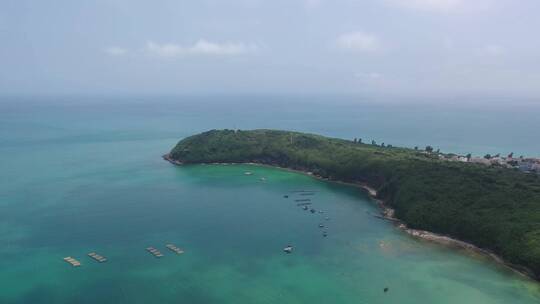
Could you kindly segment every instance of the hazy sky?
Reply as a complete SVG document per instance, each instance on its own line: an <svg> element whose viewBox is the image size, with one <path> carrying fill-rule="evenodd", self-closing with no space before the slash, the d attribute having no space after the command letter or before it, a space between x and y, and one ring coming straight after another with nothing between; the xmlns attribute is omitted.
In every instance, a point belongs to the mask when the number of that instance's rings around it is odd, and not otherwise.
<svg viewBox="0 0 540 304"><path fill-rule="evenodd" d="M115 0L54 0L48 1L0 0L0 94L115 94L272 93L394 95L428 96L441 95L514 96L540 99L540 0L227 0L159 1Z"/></svg>

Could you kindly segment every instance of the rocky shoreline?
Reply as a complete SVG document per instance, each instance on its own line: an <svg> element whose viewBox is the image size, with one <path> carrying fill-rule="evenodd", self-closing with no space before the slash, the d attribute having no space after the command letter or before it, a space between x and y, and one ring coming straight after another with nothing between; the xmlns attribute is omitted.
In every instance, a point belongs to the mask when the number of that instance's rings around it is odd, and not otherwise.
<svg viewBox="0 0 540 304"><path fill-rule="evenodd" d="M453 248L466 250L475 253L485 256L497 263L504 266L510 270L528 278L538 281L533 272L526 268L521 266L509 263L499 256L488 250L483 249L473 244L453 238L448 236L435 233L428 231L409 228L406 224L394 216L395 210L385 205L384 201L378 199L376 190L364 184L359 184L360 187L366 190L371 199L373 199L381 209L382 214L381 218L388 220L394 223L399 229L413 237Z"/></svg>
<svg viewBox="0 0 540 304"><path fill-rule="evenodd" d="M511 264L492 252L478 247L473 244L446 236L423 230L419 230L410 228L403 222L399 219L395 217L395 210L386 205L384 201L377 197L377 190L364 183L353 183L334 180L320 176L308 171L283 167L275 165L260 163L248 162L242 164L261 166L273 168L277 168L297 173L308 175L318 179L348 185L359 187L365 190L370 198L375 202L381 210L381 215L376 217L392 222L399 229L411 236L419 239L458 249L462 249L482 255L491 259L495 262L523 276L540 282L540 278L536 277L533 272L526 268L518 265ZM169 154L164 154L163 159L175 165L183 165L184 163L171 158ZM222 163L214 163L217 164L224 164Z"/></svg>

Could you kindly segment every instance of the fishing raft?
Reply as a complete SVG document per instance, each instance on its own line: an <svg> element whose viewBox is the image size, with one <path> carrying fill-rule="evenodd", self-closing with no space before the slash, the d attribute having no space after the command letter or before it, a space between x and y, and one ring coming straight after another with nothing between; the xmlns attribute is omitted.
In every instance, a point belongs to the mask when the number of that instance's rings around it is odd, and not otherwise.
<svg viewBox="0 0 540 304"><path fill-rule="evenodd" d="M63 259L63 260L75 267L77 267L81 266L81 263L77 260L71 257L66 257L64 258Z"/></svg>
<svg viewBox="0 0 540 304"><path fill-rule="evenodd" d="M97 261L97 262L102 263L107 261L107 257L106 259L105 257L94 252L92 252L87 255L92 258Z"/></svg>
<svg viewBox="0 0 540 304"><path fill-rule="evenodd" d="M147 247L146 250L151 253L154 257L159 258L163 257L164 255L158 250L153 247Z"/></svg>
<svg viewBox="0 0 540 304"><path fill-rule="evenodd" d="M170 250L176 253L176 254L180 254L184 253L184 250L172 244L167 244L166 247Z"/></svg>

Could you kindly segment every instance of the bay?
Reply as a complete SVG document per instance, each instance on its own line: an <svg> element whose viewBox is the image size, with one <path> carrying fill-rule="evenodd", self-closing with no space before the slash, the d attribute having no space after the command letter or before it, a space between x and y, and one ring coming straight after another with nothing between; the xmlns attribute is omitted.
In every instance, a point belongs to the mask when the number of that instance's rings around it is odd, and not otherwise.
<svg viewBox="0 0 540 304"><path fill-rule="evenodd" d="M539 285L481 257L410 238L391 225L372 216L378 210L361 189L320 181L304 175L271 168L240 165L207 165L175 167L159 158L181 138L212 128L268 128L291 129L345 138L356 137L410 147L430 144L446 151L462 153L520 153L537 156L540 148L532 130L540 128L537 108L520 111L503 107L405 106L344 101L329 102L262 97L132 98L70 98L3 99L0 103L0 270L0 303L7 303L427 303L538 303L540 295ZM325 212L312 214L296 205L295 199L307 198L293 191L301 189L317 191L310 197L313 208ZM110 259L100 265L85 255L94 250ZM83 262L81 267L73 268L61 259L71 255ZM165 256L158 260L144 250L149 246L157 247ZM183 255L175 255L164 246L171 242L185 250ZM288 244L295 246L292 254L285 254L281 249Z"/></svg>

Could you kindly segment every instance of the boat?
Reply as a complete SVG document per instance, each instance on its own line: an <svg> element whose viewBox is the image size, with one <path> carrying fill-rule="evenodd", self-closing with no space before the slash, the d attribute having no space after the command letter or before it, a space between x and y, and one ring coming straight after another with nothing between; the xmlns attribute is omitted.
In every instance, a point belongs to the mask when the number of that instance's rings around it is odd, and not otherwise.
<svg viewBox="0 0 540 304"><path fill-rule="evenodd" d="M243 173L245 174L243 175L251 175L254 173L247 171Z"/></svg>
<svg viewBox="0 0 540 304"><path fill-rule="evenodd" d="M293 249L294 248L290 245L287 246L283 249L285 253L292 253Z"/></svg>

